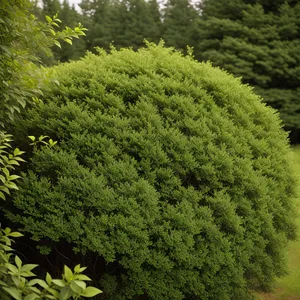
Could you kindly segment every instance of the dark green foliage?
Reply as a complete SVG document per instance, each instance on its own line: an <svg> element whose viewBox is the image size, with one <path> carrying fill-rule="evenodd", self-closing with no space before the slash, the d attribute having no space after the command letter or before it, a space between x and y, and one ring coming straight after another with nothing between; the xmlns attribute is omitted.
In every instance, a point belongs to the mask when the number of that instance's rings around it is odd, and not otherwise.
<svg viewBox="0 0 300 300"><path fill-rule="evenodd" d="M124 0L120 1L112 0L106 0L96 1L84 0L80 5L85 16L87 16L90 21L90 29L87 35L87 39L89 40L88 49L93 51L95 46L98 46L105 49L109 49L112 42L116 48L131 46L135 49L143 46L143 40L147 39L151 41L158 42L160 38L161 22L159 8L156 0L149 1L141 0Z"/></svg>
<svg viewBox="0 0 300 300"><path fill-rule="evenodd" d="M100 52L99 56L90 54L83 60L55 68L56 77L60 78L60 86L55 86L45 95L44 104L28 112L16 127L16 136L46 134L59 142L53 149L42 148L33 152L29 167L14 203L14 209L7 216L33 235L33 239L45 242L49 239L58 243L65 240L74 245L76 251L92 251L106 260L108 266L102 271L101 284L108 299L128 300L143 294L150 299L252 299L249 289L266 289L272 284L274 277L283 274L285 265L284 250L287 240L295 235L293 216L294 179L290 149L276 113L264 105L250 89L228 74L205 63L201 64L161 46L149 45L147 49L114 51L110 54Z"/></svg>
<svg viewBox="0 0 300 300"><path fill-rule="evenodd" d="M256 1L232 0L228 1L218 0L205 0L202 9L203 18L199 20L198 27L194 34L195 57L200 60L209 60L215 65L223 68L237 76L241 76L243 81L255 87L255 91L263 97L266 103L279 110L282 119L287 130L291 131L292 142L299 142L300 136L300 120L299 116L300 106L299 98L300 62L300 1Z"/></svg>
<svg viewBox="0 0 300 300"><path fill-rule="evenodd" d="M190 45L192 40L193 28L195 24L195 21L198 16L196 11L189 0L169 0L166 4L164 11L163 33L162 35L167 45L171 46L176 47L176 49L186 50L187 45Z"/></svg>

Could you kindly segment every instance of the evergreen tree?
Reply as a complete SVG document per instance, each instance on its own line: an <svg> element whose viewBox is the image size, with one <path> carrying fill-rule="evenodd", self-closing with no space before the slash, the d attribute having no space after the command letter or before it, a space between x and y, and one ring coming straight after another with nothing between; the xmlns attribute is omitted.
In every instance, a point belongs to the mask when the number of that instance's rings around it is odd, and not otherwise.
<svg viewBox="0 0 300 300"><path fill-rule="evenodd" d="M117 29L117 24L119 23L117 14L116 7L119 4L116 0L115 2L108 0L96 0L98 1L83 0L80 5L84 15L88 18L90 23L88 27L90 31L87 33L88 49L92 51L94 47L98 46L106 49L109 48L110 43L114 40L115 33Z"/></svg>
<svg viewBox="0 0 300 300"><path fill-rule="evenodd" d="M158 4L156 0L151 0L149 3L144 0L96 0L98 1L83 0L80 5L84 17L89 18L90 22L90 30L87 35L88 45L88 49L92 50L96 45L105 49L110 49L110 44L113 43L116 48L127 47L132 47L136 49L144 45L143 40L146 39L150 41L158 42L160 37L161 23L161 18Z"/></svg>
<svg viewBox="0 0 300 300"><path fill-rule="evenodd" d="M44 16L48 15L49 16L53 16L61 11L61 5L59 0L42 0L42 5L43 9L42 12Z"/></svg>
<svg viewBox="0 0 300 300"><path fill-rule="evenodd" d="M209 60L215 65L222 67L237 76L241 76L244 82L252 85L257 93L265 99L266 103L279 110L282 119L287 130L291 131L290 137L293 142L300 142L300 90L299 86L300 74L300 1L269 1L265 0L255 1L229 0L205 0L202 4L202 18L198 21L198 25L194 35L195 39L194 45L196 58L200 60Z"/></svg>
<svg viewBox="0 0 300 300"><path fill-rule="evenodd" d="M118 42L123 46L129 46L135 49L142 47L144 44L144 39L152 41L158 42L160 35L160 20L157 9L158 6L155 0L149 3L144 0L123 0L123 4L122 11L126 14L124 15L125 19L123 24L122 22L123 31L122 38L120 35ZM125 11L125 7L127 8ZM155 13L152 15L151 13Z"/></svg>
<svg viewBox="0 0 300 300"><path fill-rule="evenodd" d="M167 45L176 47L178 49L186 49L187 45L191 45L192 34L194 25L197 18L197 14L196 10L192 5L190 0L168 0L165 7L164 12L163 32L162 36L165 41Z"/></svg>

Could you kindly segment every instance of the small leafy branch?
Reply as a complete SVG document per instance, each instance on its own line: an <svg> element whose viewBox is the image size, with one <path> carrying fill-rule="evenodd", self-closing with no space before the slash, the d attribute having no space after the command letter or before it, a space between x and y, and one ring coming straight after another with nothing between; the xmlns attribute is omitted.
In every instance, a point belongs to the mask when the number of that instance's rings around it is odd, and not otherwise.
<svg viewBox="0 0 300 300"><path fill-rule="evenodd" d="M45 280L29 278L36 276L32 271L39 265L33 264L23 264L22 260L17 256L12 254L13 249L11 247L14 238L23 236L18 232L12 232L10 228L0 229L0 298L2 295L3 291L15 300L38 300L42 299L65 300L72 299L76 300L84 298L89 298L103 292L95 287L86 286L86 282L92 279L81 273L87 268L76 265L73 271L68 267L64 265L64 272L61 279L52 279L51 275L47 273ZM0 132L0 180L2 183L0 186L0 198L6 199L4 193L9 194L11 189L19 189L13 181L21 177L17 175L11 175L10 171L15 169L15 166L19 166L19 162L25 161L19 156L25 152L15 149L10 154L12 136L4 132ZM50 147L56 144L51 138L48 142L45 140L48 136L42 136L37 139L31 135L32 144L36 147L37 144L41 143Z"/></svg>
<svg viewBox="0 0 300 300"><path fill-rule="evenodd" d="M64 272L61 279L52 279L51 275L47 273L45 280L37 279L28 279L31 277L37 276L31 271L39 265L33 264L23 264L22 260L17 256L13 257L11 245L13 241L12 238L20 237L23 235L18 232L13 232L8 228L0 230L0 287L14 299L19 300L38 300L43 299L66 300L71 299L78 300L83 298L91 298L103 292L95 287L88 286L87 288L86 282L92 279L81 273L87 268L76 265L73 271L68 267L64 265Z"/></svg>
<svg viewBox="0 0 300 300"><path fill-rule="evenodd" d="M45 136L41 135L38 139L34 136L28 136L28 138L33 142L29 144L35 148L33 149L37 149L37 145L42 144L50 148L51 148L57 144L57 141L53 141L49 136ZM49 138L49 140L48 141L44 140L46 139Z"/></svg>
<svg viewBox="0 0 300 300"><path fill-rule="evenodd" d="M15 170L15 166L19 166L19 162L25 162L20 156L24 153L17 148L12 151L10 143L12 142L12 136L3 132L0 132L0 199L6 200L6 194L10 195L10 189L18 190L18 186L13 182L21 176L11 174L11 171Z"/></svg>
<svg viewBox="0 0 300 300"><path fill-rule="evenodd" d="M88 30L80 23L79 22L78 26L73 29L67 26L66 26L64 30L60 31L55 31L54 28L55 27L59 28L60 27L59 23L62 23L60 19L58 18L58 14L55 14L52 19L49 15L45 17L47 22L49 32L50 32L53 38L53 43L60 48L61 48L61 44L60 44L59 40L62 40L72 45L72 42L73 38L79 38L79 36L83 36L85 35L84 31Z"/></svg>
<svg viewBox="0 0 300 300"><path fill-rule="evenodd" d="M75 28L65 27L65 29L59 29L61 21L56 14L52 18L47 15L46 22L39 22L36 17L28 13L26 2L17 1L13 4L8 1L0 1L0 31L6 33L1 37L0 56L0 100L1 104L0 111L0 127L5 128L7 124L13 122L15 114L21 112L28 104L33 105L41 101L37 98L43 95L43 89L52 81L51 74L41 67L40 53L44 53L49 57L53 56L51 48L55 45L61 48L60 40L72 44L73 39L85 35L86 28L80 23Z"/></svg>

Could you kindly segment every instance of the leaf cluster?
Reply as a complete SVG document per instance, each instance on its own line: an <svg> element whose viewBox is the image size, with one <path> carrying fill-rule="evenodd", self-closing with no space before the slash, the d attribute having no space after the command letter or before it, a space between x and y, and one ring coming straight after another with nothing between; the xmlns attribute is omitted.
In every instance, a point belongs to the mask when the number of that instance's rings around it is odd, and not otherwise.
<svg viewBox="0 0 300 300"><path fill-rule="evenodd" d="M37 279L29 279L32 277L37 276L31 271L39 265L32 264L23 264L21 259L17 256L13 256L11 252L12 250L11 245L13 241L12 238L20 237L22 234L18 232L13 232L8 228L0 230L0 288L2 289L14 299L19 300L33 300L44 299L61 300L74 299L91 298L102 292L98 289L93 287L87 287L85 281L90 281L91 279L82 273L86 268L79 265L75 266L74 271L64 265L64 272L61 279L52 279L51 275L48 272L45 280ZM1 297L3 294L1 290L0 290Z"/></svg>
<svg viewBox="0 0 300 300"><path fill-rule="evenodd" d="M84 35L85 28L80 24L73 29L67 27L60 31L55 29L60 21L56 14L53 18L47 17L47 24L38 21L36 17L28 13L30 6L28 1L22 0L13 2L5 0L0 3L0 30L1 34L0 61L0 101L1 105L0 112L0 127L6 127L14 118L15 113L19 113L27 104L34 105L42 94L41 88L51 81L51 76L40 65L39 53L43 52L47 55L52 55L51 48L55 44L60 46L59 39L72 43L72 39Z"/></svg>
<svg viewBox="0 0 300 300"><path fill-rule="evenodd" d="M17 179L21 177L17 175L12 175L11 172L15 170L15 166L20 166L19 162L25 162L20 156L24 153L17 148L10 152L11 148L12 136L4 132L0 131L0 183L1 181L0 188L0 199L6 200L5 194L10 195L10 189L18 190L17 185L13 182Z"/></svg>
<svg viewBox="0 0 300 300"><path fill-rule="evenodd" d="M98 289L93 287L87 287L85 281L90 281L91 279L82 273L86 268L79 265L75 266L74 272L66 266L64 266L64 272L61 279L52 279L51 275L47 273L46 281L39 279L33 279L29 280L28 278L37 276L31 271L39 265L31 264L24 265L18 256L13 256L11 246L14 238L24 236L18 232L12 232L10 228L0 229L0 296L3 297L2 289L14 299L18 300L53 299L63 300L72 299L83 299L80 297L93 297L102 292ZM10 173L15 170L15 166L19 166L19 162L25 161L20 157L24 152L15 147L12 154L7 151L11 148L12 136L6 133L0 132L0 162L1 166L0 173L0 179L2 183L0 186L0 198L6 199L4 193L9 194L11 189L19 189L13 181L21 177ZM41 136L37 141L44 144L49 147L56 145L50 138L49 142L44 142L45 136ZM35 138L31 136L31 140L34 142ZM36 148L37 143L33 144Z"/></svg>

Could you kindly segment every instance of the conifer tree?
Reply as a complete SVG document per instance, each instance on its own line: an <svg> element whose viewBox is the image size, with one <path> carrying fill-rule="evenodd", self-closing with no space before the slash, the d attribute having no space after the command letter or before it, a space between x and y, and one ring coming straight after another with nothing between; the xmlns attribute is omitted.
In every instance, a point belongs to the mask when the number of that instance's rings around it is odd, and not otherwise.
<svg viewBox="0 0 300 300"><path fill-rule="evenodd" d="M238 0L225 1L221 0L205 0L202 4L202 18L198 21L198 25L194 35L194 41L195 55L198 60L210 60L214 65L219 66L242 78L244 82L250 84L255 87L255 91L263 97L266 103L279 110L283 122L286 129L291 132L290 137L293 142L299 142L300 138L300 90L299 86L300 74L300 1L272 1L262 0L258 1L250 0L246 1Z"/></svg>
<svg viewBox="0 0 300 300"><path fill-rule="evenodd" d="M144 39L149 39L147 40L158 42L160 36L159 27L157 12L155 5L158 4L152 1L152 3L148 3L144 0L124 0L125 7L128 8L126 12L124 8L122 11L125 12L125 24L123 24L124 31L120 41L123 46L129 46L138 49L144 45ZM153 17L150 13L154 12Z"/></svg>
<svg viewBox="0 0 300 300"><path fill-rule="evenodd" d="M84 13L84 15L88 16L90 24L89 32L87 33L88 47L89 50L93 50L94 47L98 46L107 49L112 41L116 31L116 22L118 23L117 19L118 17L115 8L116 3L110 0L106 0L88 1L84 0L80 5Z"/></svg>
<svg viewBox="0 0 300 300"><path fill-rule="evenodd" d="M178 49L186 49L187 45L191 45L191 41L193 29L194 24L197 17L197 13L195 9L191 4L191 0L168 0L164 9L164 13L163 32L162 36L168 46L173 46Z"/></svg>

